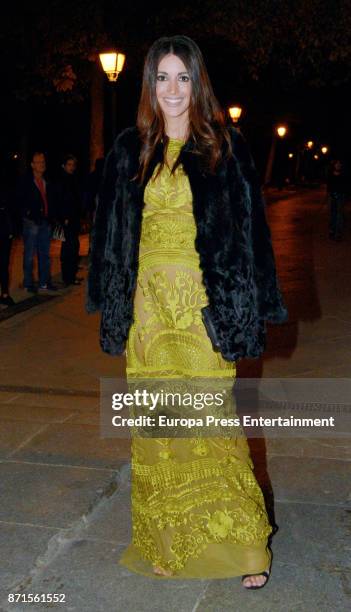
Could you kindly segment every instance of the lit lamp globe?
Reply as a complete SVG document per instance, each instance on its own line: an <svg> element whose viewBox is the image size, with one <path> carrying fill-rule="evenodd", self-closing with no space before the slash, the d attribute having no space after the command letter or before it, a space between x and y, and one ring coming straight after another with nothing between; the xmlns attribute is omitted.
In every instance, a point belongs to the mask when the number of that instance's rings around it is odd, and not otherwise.
<svg viewBox="0 0 351 612"><path fill-rule="evenodd" d="M321 149L322 154L325 155L328 153L328 148L327 146L323 146Z"/></svg>
<svg viewBox="0 0 351 612"><path fill-rule="evenodd" d="M110 81L115 82L123 68L125 60L125 56L123 53L115 52L111 52L107 53L100 53L99 56L102 67L107 76Z"/></svg>
<svg viewBox="0 0 351 612"><path fill-rule="evenodd" d="M285 126L278 126L276 130L277 133L279 137L283 138L286 135L287 129Z"/></svg>
<svg viewBox="0 0 351 612"><path fill-rule="evenodd" d="M314 145L314 142L310 140L311 141L308 141L306 146L307 146L308 149L312 149Z"/></svg>
<svg viewBox="0 0 351 612"><path fill-rule="evenodd" d="M291 160L294 156L294 154L290 152L288 155L288 156Z"/></svg>
<svg viewBox="0 0 351 612"><path fill-rule="evenodd" d="M239 120L242 113L242 108L238 106L234 106L229 108L229 113L231 118L234 123L237 123Z"/></svg>

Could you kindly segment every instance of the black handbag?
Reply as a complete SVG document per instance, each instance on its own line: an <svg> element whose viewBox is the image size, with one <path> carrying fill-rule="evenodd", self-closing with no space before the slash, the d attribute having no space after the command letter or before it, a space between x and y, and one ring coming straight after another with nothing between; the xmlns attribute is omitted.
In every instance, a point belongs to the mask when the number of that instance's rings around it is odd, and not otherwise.
<svg viewBox="0 0 351 612"><path fill-rule="evenodd" d="M220 351L220 345L219 340L211 317L210 306L206 306L201 309L202 319L208 335L212 343L213 349L215 351Z"/></svg>

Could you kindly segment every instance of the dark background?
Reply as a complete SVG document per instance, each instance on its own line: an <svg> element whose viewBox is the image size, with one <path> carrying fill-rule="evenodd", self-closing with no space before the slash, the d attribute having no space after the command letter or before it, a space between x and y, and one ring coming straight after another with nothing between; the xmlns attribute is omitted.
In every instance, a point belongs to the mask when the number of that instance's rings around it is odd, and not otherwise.
<svg viewBox="0 0 351 612"><path fill-rule="evenodd" d="M48 153L49 167L53 170L58 167L62 154L68 151L78 155L81 172L89 169L90 84L92 61L98 52L111 45L126 53L126 63L117 83L117 130L134 124L140 89L143 60L150 44L161 35L184 34L191 36L199 45L204 55L216 95L224 109L238 103L244 107L241 128L251 145L259 170L263 173L271 142L272 128L278 122L287 123L289 130L286 140L278 143L277 163L287 164L287 153L310 139L319 145L328 144L332 157L341 156L350 164L350 128L351 6L349 1L243 1L224 0L220 3L207 1L190 3L181 1L170 4L153 1L140 5L133 1L126 3L111 1L44 2L40 0L22 10L12 5L2 22L0 33L0 76L3 86L0 100L2 123L0 163L16 173L33 150L43 149ZM105 78L105 144L107 150L111 143L111 85ZM68 81L61 75L68 64L76 78Z"/></svg>

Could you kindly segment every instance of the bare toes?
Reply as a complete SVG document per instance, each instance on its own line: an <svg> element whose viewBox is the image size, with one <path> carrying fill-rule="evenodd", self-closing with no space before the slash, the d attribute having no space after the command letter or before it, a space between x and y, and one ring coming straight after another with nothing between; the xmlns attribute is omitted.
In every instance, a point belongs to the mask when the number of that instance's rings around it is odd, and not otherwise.
<svg viewBox="0 0 351 612"><path fill-rule="evenodd" d="M159 566L155 566L154 565L153 570L156 575L171 576L172 574L173 573L169 570L166 570Z"/></svg>
<svg viewBox="0 0 351 612"><path fill-rule="evenodd" d="M243 584L245 588L249 587L258 586L258 587L264 585L267 580L266 576L260 575L256 576L252 575L253 576L249 576L243 580Z"/></svg>

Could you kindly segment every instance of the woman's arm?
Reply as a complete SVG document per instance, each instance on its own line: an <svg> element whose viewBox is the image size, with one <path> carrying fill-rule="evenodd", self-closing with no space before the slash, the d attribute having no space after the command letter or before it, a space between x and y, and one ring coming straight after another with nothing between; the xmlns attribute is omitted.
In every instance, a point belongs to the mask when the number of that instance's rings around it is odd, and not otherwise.
<svg viewBox="0 0 351 612"><path fill-rule="evenodd" d="M132 303L129 293L129 272L123 245L126 203L125 198L126 186L130 183L129 152L130 141L135 140L128 135L134 131L129 127L119 135L106 159L101 186L99 191L97 208L91 238L86 308L89 313L101 311L100 336L100 344L103 351L111 355L120 355L124 352L131 316Z"/></svg>
<svg viewBox="0 0 351 612"><path fill-rule="evenodd" d="M251 235L254 258L260 315L264 319L272 323L281 323L287 321L288 313L284 303L277 278L274 252L272 246L270 229L266 217L265 202L254 162L244 138L238 130L232 128L233 153L240 165L241 171L250 188L251 202Z"/></svg>

